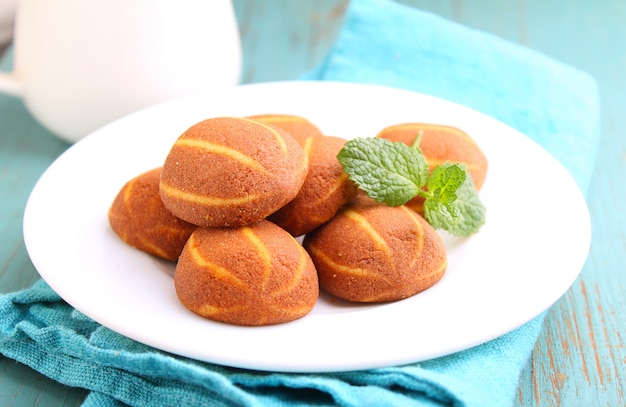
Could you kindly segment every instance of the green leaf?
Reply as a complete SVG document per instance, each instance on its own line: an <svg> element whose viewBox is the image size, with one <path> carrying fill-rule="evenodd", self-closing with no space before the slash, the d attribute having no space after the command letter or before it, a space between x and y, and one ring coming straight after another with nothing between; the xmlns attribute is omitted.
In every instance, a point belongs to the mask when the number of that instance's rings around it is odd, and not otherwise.
<svg viewBox="0 0 626 407"><path fill-rule="evenodd" d="M348 175L369 197L392 206L402 205L417 195L428 179L428 166L424 157L419 148L412 148L400 142L394 142L380 138L358 138L347 142L337 156L339 161Z"/></svg>
<svg viewBox="0 0 626 407"><path fill-rule="evenodd" d="M466 172L459 164L449 164L447 163L442 166L438 165L434 168L427 181L427 190L436 195L439 201L444 204L448 204L457 199L456 191L463 183L467 177Z"/></svg>
<svg viewBox="0 0 626 407"><path fill-rule="evenodd" d="M428 180L427 185L429 194L424 203L424 214L426 219L433 227L443 229L457 236L468 236L477 232L485 222L486 209L480 200L471 177L467 175L465 169L458 164L446 164L435 167Z"/></svg>
<svg viewBox="0 0 626 407"><path fill-rule="evenodd" d="M482 202L475 188L473 181L471 177L467 177L466 181L463 184L457 191L457 199L454 203L463 215L464 219L462 223L454 226L449 232L458 236L468 236L478 231L485 222L486 216L486 208Z"/></svg>
<svg viewBox="0 0 626 407"><path fill-rule="evenodd" d="M369 197L392 206L402 205L418 195L424 196L424 217L435 229L444 229L456 236L468 236L477 232L484 223L486 210L479 197L472 180L463 165L448 163L436 166L430 174L426 161L417 143L410 147L400 142L394 142L380 138L362 138L348 141L337 156L346 173Z"/></svg>
<svg viewBox="0 0 626 407"><path fill-rule="evenodd" d="M463 215L455 205L449 204L444 204L440 201L436 199L426 199L424 203L424 218L436 229L442 229L447 230L452 234L457 225L463 223L464 219Z"/></svg>

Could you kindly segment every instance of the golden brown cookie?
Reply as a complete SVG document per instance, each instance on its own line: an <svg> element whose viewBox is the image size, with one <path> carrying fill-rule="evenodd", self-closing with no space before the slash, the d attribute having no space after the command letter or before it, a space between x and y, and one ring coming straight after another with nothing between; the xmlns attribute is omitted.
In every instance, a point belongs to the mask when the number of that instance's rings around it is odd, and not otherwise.
<svg viewBox="0 0 626 407"><path fill-rule="evenodd" d="M378 204L365 197L344 208L327 223L305 236L303 245L310 255L316 267L321 288L326 291L340 298L357 302L380 302L397 300L409 297L432 286L441 279L445 272L447 265L446 249L440 237L424 219L406 206L391 207L383 204Z"/></svg>
<svg viewBox="0 0 626 407"><path fill-rule="evenodd" d="M319 290L317 275L309 255L291 235L271 222L263 220L253 225L236 228L198 228L189 239L178 261L174 281L177 294L183 305L190 310L208 319L234 324L254 326L276 324L295 320L309 313L317 301Z"/></svg>
<svg viewBox="0 0 626 407"><path fill-rule="evenodd" d="M333 217L341 207L350 201L357 194L358 189L354 183L350 181L336 157L346 141L338 137L324 136L312 136L306 139L303 147L309 162L309 171L304 183L297 196L291 201L272 215L268 219L285 229L294 236L298 236L308 233Z"/></svg>
<svg viewBox="0 0 626 407"><path fill-rule="evenodd" d="M179 137L171 149L164 163L160 186L161 197L166 207L178 217L199 226L212 227L232 227L251 224L270 215L295 197L303 183L308 170L308 163L302 147L286 132L274 126L249 119L229 117L220 117L202 121L194 125Z"/></svg>
<svg viewBox="0 0 626 407"><path fill-rule="evenodd" d="M294 115L278 114L262 114L250 116L248 118L261 121L265 123L273 125L284 130L297 140L300 145L304 145L305 140L309 137L315 137L323 135L322 131L314 124L307 119L306 118Z"/></svg>
<svg viewBox="0 0 626 407"><path fill-rule="evenodd" d="M471 176L477 190L481 188L485 180L488 168L488 163L485 155L473 139L465 132L455 127L437 124L415 123L406 123L387 127L378 133L377 137L395 141L399 141L411 146L418 133L422 133L419 145L431 169L446 162L465 164L467 170Z"/></svg>
<svg viewBox="0 0 626 407"><path fill-rule="evenodd" d="M417 136L421 132L421 139L419 145L429 165L431 171L436 165L440 165L446 162L464 164L474 183L476 190L481 188L485 180L488 168L488 161L481 149L467 133L457 128L438 124L416 123L405 123L387 127L380 131L377 136L393 141L398 141L411 146ZM423 198L417 197L406 204L419 213L423 215Z"/></svg>
<svg viewBox="0 0 626 407"><path fill-rule="evenodd" d="M118 236L127 244L145 252L170 260L177 260L188 238L197 227L176 217L162 204L159 192L159 182L161 171L160 167L144 173L127 182L118 193L109 209L108 218L111 227Z"/></svg>

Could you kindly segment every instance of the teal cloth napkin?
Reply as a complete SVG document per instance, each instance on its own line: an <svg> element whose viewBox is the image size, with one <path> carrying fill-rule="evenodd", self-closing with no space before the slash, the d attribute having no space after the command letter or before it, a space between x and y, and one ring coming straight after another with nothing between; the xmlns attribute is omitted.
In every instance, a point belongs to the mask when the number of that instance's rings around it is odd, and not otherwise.
<svg viewBox="0 0 626 407"><path fill-rule="evenodd" d="M170 405L253 406L308 406L315 405L366 406L507 406L513 403L521 371L526 365L542 326L545 313L506 335L474 348L448 356L411 365L352 372L316 374L282 374L231 368L195 361L168 354L133 341L99 325L67 305L43 280L28 289L0 297L0 353L21 362L62 383L91 390L84 406L166 406ZM469 106L495 117L528 135L546 148L570 171L584 192L589 187L599 135L598 95L595 81L586 74L530 50L424 12L386 0L353 0L348 7L342 30L324 62L305 78L380 84L432 94Z"/></svg>

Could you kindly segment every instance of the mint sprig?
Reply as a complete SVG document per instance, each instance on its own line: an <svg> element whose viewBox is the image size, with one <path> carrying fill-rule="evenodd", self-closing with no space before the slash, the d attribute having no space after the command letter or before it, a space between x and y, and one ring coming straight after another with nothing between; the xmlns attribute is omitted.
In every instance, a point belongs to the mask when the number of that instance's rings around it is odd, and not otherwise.
<svg viewBox="0 0 626 407"><path fill-rule="evenodd" d="M416 154L403 143L391 143L387 140L380 138L360 138L347 142L337 156L345 171L356 184L372 198L379 202L384 202L391 206L400 206L418 194L421 186L425 184L428 178L428 168L423 154Z"/></svg>
<svg viewBox="0 0 626 407"><path fill-rule="evenodd" d="M344 170L353 182L371 198L392 206L402 205L418 195L424 197L424 217L435 229L443 229L456 236L467 236L477 232L484 223L486 210L479 197L472 180L463 165L448 163L436 166L430 174L426 160L417 143L410 147L400 142L394 142L380 138L358 138L347 142L337 156Z"/></svg>
<svg viewBox="0 0 626 407"><path fill-rule="evenodd" d="M447 163L440 166L436 166L431 174L427 183L427 190L419 193L426 198L424 204L424 216L431 225L438 229L444 229L456 236L467 236L478 231L485 221L486 209L480 200L472 179L461 165Z"/></svg>

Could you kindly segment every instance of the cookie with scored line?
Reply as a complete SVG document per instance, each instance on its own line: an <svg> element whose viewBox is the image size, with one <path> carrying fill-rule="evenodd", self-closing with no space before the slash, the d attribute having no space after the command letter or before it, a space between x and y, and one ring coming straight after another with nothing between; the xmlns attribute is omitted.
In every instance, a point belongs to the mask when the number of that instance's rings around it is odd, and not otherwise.
<svg viewBox="0 0 626 407"><path fill-rule="evenodd" d="M318 278L311 258L301 245L287 232L266 219L252 225L235 228L199 228L192 234L184 248L176 267L174 283L177 295L183 305L191 311L208 319L237 325L258 326L289 322L304 316L312 310L319 296Z"/></svg>
<svg viewBox="0 0 626 407"><path fill-rule="evenodd" d="M447 256L445 246L441 238L432 227L418 214L406 206L397 206L393 207L377 203L364 195L360 195L349 205L344 208L328 222L305 236L303 244L314 262L318 275L320 288L340 298L350 301L371 303L393 301L407 298L432 286L442 278L447 267Z"/></svg>
<svg viewBox="0 0 626 407"><path fill-rule="evenodd" d="M308 171L308 162L303 150L296 140L280 128L250 119L231 117L218 117L202 121L192 126L176 140L165 161L160 183L160 193L164 204L175 215L188 222L205 227L234 227L252 224L273 213L295 197L303 183Z"/></svg>

